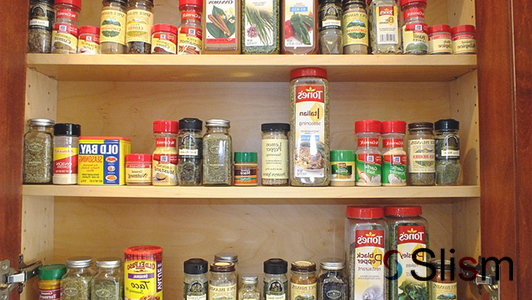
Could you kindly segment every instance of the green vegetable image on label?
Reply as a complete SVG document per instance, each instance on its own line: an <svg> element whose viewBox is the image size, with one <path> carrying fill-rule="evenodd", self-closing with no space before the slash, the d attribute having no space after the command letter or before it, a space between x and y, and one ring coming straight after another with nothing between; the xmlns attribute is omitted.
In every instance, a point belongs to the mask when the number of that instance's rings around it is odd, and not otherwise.
<svg viewBox="0 0 532 300"><path fill-rule="evenodd" d="M356 157L356 184L364 186L381 186L381 164L382 158L380 154L358 154Z"/></svg>

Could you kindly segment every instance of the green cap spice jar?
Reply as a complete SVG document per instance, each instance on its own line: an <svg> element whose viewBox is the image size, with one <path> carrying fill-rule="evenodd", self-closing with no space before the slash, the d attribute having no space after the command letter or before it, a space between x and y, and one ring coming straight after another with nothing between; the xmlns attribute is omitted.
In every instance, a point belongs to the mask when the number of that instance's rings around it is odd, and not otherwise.
<svg viewBox="0 0 532 300"><path fill-rule="evenodd" d="M235 186L254 186L258 185L258 175L257 152L234 152L234 159L235 162L234 167L234 182Z"/></svg>
<svg viewBox="0 0 532 300"><path fill-rule="evenodd" d="M330 152L331 168L331 186L355 186L355 154L353 150L333 150Z"/></svg>
<svg viewBox="0 0 532 300"><path fill-rule="evenodd" d="M39 276L39 280L38 284L39 288L39 299L53 300L57 300L61 299L61 279L66 272L66 266L62 264L54 264L50 265L46 265L39 267L38 272Z"/></svg>

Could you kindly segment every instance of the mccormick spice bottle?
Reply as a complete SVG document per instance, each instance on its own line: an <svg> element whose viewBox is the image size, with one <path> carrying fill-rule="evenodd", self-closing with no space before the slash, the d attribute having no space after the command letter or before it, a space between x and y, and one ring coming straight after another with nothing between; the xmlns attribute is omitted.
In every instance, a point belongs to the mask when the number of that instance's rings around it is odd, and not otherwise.
<svg viewBox="0 0 532 300"><path fill-rule="evenodd" d="M128 300L137 300L152 299L163 300L163 267L162 263L163 249L157 246L135 246L126 249L124 252L125 256L124 263L125 274L124 275L124 298Z"/></svg>
<svg viewBox="0 0 532 300"><path fill-rule="evenodd" d="M143 154L135 153L126 155L126 185L131 185L144 186L151 185L152 181L152 156L149 154Z"/></svg>
<svg viewBox="0 0 532 300"><path fill-rule="evenodd" d="M288 264L285 260L278 258L272 258L264 262L263 266L264 272L264 291L263 289L264 300L288 300L288 283L287 270Z"/></svg>
<svg viewBox="0 0 532 300"><path fill-rule="evenodd" d="M318 0L284 0L281 7L282 15L281 25L282 24L281 32L282 54L317 54L319 49L318 44Z"/></svg>
<svg viewBox="0 0 532 300"><path fill-rule="evenodd" d="M356 166L356 186L381 186L381 175L382 157L379 148L379 138L381 131L381 122L376 120L364 120L355 122L355 130L357 137L358 148L356 152L355 164Z"/></svg>
<svg viewBox="0 0 532 300"><path fill-rule="evenodd" d="M101 40L100 38L101 46L101 54L125 54L127 49L126 44L126 22L127 0L105 0L102 2L103 6L101 13L100 25L101 31Z"/></svg>
<svg viewBox="0 0 532 300"><path fill-rule="evenodd" d="M179 0L179 8L181 12L181 23L178 32L178 55L196 55L202 53L203 46L202 41L203 35L202 26L202 22L203 0Z"/></svg>
<svg viewBox="0 0 532 300"><path fill-rule="evenodd" d="M343 54L342 25L342 12L341 1L335 0L324 0L320 1L319 14L319 36L320 54Z"/></svg>
<svg viewBox="0 0 532 300"><path fill-rule="evenodd" d="M452 47L451 28L449 25L443 24L441 25L435 25L428 28L429 38L429 54L452 54Z"/></svg>
<svg viewBox="0 0 532 300"><path fill-rule="evenodd" d="M406 186L407 182L407 154L404 150L404 137L406 129L406 122L402 121L386 121L382 123L383 152L382 155L382 181L384 186Z"/></svg>
<svg viewBox="0 0 532 300"><path fill-rule="evenodd" d="M93 26L81 26L79 30L78 49L78 54L100 54L100 28Z"/></svg>
<svg viewBox="0 0 532 300"><path fill-rule="evenodd" d="M131 54L149 54L151 50L151 40L152 28L154 21L154 15L152 11L153 7L153 0L129 0L128 3L126 35L127 52Z"/></svg>
<svg viewBox="0 0 532 300"><path fill-rule="evenodd" d="M78 27L78 18L81 8L81 0L55 0L55 17L56 17L52 35L52 52L60 54L73 54L77 53L78 35L79 34Z"/></svg>
<svg viewBox="0 0 532 300"><path fill-rule="evenodd" d="M53 264L51 265L46 265L39 267L38 271L39 277L38 285L39 289L39 300L61 300L61 279L66 272L66 266L62 264Z"/></svg>
<svg viewBox="0 0 532 300"><path fill-rule="evenodd" d="M290 300L311 299L317 299L317 286L316 265L314 262L308 261L296 261L291 264L290 294Z"/></svg>
<svg viewBox="0 0 532 300"><path fill-rule="evenodd" d="M53 184L77 184L78 180L78 162L79 142L79 138L81 131L81 126L77 124L63 123L54 124L54 137L53 141L54 145L53 158Z"/></svg>
<svg viewBox="0 0 532 300"><path fill-rule="evenodd" d="M208 270L208 261L198 258L193 258L184 262L184 292L183 300L207 300L208 282L208 278L207 274Z"/></svg>
<svg viewBox="0 0 532 300"><path fill-rule="evenodd" d="M178 184L177 177L177 169L178 153L176 147L178 128L178 124L176 121L166 120L157 120L152 124L156 142L156 148L153 154L153 159L152 166L153 170L152 174L153 178L153 185L159 185L174 186Z"/></svg>
<svg viewBox="0 0 532 300"><path fill-rule="evenodd" d="M162 23L160 24L155 24L152 29L153 34L151 39L152 43L151 54L177 54L177 28L170 24L166 24Z"/></svg>
<svg viewBox="0 0 532 300"><path fill-rule="evenodd" d="M455 54L476 54L476 40L475 36L476 36L475 26L471 25L463 25L457 26L452 28L453 52Z"/></svg>

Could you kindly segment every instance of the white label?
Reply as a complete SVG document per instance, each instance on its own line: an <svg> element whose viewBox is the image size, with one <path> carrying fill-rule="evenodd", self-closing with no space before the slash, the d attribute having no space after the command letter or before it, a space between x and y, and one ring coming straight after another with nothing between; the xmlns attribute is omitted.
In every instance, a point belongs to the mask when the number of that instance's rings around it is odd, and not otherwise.
<svg viewBox="0 0 532 300"><path fill-rule="evenodd" d="M384 256L385 252L384 243L384 230L356 230L355 251L352 264L354 265L354 270L350 270L355 274L353 280L355 289L353 293L354 300L378 299L385 299L385 277Z"/></svg>
<svg viewBox="0 0 532 300"><path fill-rule="evenodd" d="M314 0L285 0L285 17L283 21L284 24L289 24L293 27L292 23L295 21L300 25L304 23L305 29L297 31L292 29L293 35L290 37L285 38L284 45L288 48L308 48L314 47L314 29L314 18L316 17L314 14ZM310 30L308 27L310 24Z"/></svg>
<svg viewBox="0 0 532 300"><path fill-rule="evenodd" d="M286 295L284 294L282 295L266 295L265 299L268 300L284 300L286 299Z"/></svg>
<svg viewBox="0 0 532 300"><path fill-rule="evenodd" d="M198 295L200 296L194 295L187 295L186 298L186 300L205 300L207 299L207 295Z"/></svg>
<svg viewBox="0 0 532 300"><path fill-rule="evenodd" d="M376 14L375 19L377 23L377 32L378 44L385 45L394 45L399 43L398 38L399 31L397 13L397 7L393 6L376 6L374 13Z"/></svg>
<svg viewBox="0 0 532 300"><path fill-rule="evenodd" d="M460 151L458 150L441 150L441 156L444 157L459 157L460 155Z"/></svg>
<svg viewBox="0 0 532 300"><path fill-rule="evenodd" d="M31 19L29 23L30 26L39 26L48 27L50 22L46 20Z"/></svg>
<svg viewBox="0 0 532 300"><path fill-rule="evenodd" d="M262 178L267 179L289 179L289 156L288 158L289 148L288 139L263 139L262 142Z"/></svg>
<svg viewBox="0 0 532 300"><path fill-rule="evenodd" d="M409 140L409 173L435 173L435 139L417 139L415 140Z"/></svg>
<svg viewBox="0 0 532 300"><path fill-rule="evenodd" d="M275 28L274 19L273 0L247 0L245 3L244 12L243 16L245 21L245 46L272 46L275 44L273 31L268 24ZM261 20L259 21L252 22L255 20Z"/></svg>
<svg viewBox="0 0 532 300"><path fill-rule="evenodd" d="M341 22L342 21L338 20L327 19L322 22L322 27L329 27L327 26L339 27L341 26Z"/></svg>
<svg viewBox="0 0 532 300"><path fill-rule="evenodd" d="M179 149L179 155L184 156L198 156L198 149Z"/></svg>
<svg viewBox="0 0 532 300"><path fill-rule="evenodd" d="M206 35L205 44L232 44L236 43L236 28L240 23L236 21L241 17L236 15L236 0L207 0L205 13L208 17L206 20Z"/></svg>

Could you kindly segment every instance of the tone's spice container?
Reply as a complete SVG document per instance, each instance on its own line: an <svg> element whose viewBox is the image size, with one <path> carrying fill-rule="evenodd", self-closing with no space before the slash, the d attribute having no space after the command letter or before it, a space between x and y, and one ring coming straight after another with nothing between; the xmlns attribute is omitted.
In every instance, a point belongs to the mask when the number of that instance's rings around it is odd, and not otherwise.
<svg viewBox="0 0 532 300"><path fill-rule="evenodd" d="M234 152L234 186L254 186L258 185L258 175L257 152Z"/></svg>
<svg viewBox="0 0 532 300"><path fill-rule="evenodd" d="M353 150L333 150L330 152L331 164L331 186L355 186L355 154Z"/></svg>
<svg viewBox="0 0 532 300"><path fill-rule="evenodd" d="M79 144L78 167L78 184L83 185L125 185L125 156L131 152L131 139L120 137L79 137Z"/></svg>
<svg viewBox="0 0 532 300"><path fill-rule="evenodd" d="M444 24L440 25L435 25L428 28L429 38L429 54L452 54L452 45L451 26Z"/></svg>
<svg viewBox="0 0 532 300"><path fill-rule="evenodd" d="M162 258L162 248L155 246L134 246L125 249L124 270L124 294L125 300L137 300L144 299L163 300L163 281Z"/></svg>
<svg viewBox="0 0 532 300"><path fill-rule="evenodd" d="M152 156L149 154L142 154L137 153L133 154L126 155L126 185L139 185L143 186L147 185L151 185L152 175Z"/></svg>
<svg viewBox="0 0 532 300"><path fill-rule="evenodd" d="M174 25L162 23L160 24L155 24L152 29L152 35L151 54L177 54L177 29Z"/></svg>
<svg viewBox="0 0 532 300"><path fill-rule="evenodd" d="M39 279L38 283L39 289L39 300L61 300L61 279L66 272L66 266L62 264L53 264L51 265L46 265L39 267L38 274L39 272Z"/></svg>
<svg viewBox="0 0 532 300"><path fill-rule="evenodd" d="M100 28L93 26L81 26L79 31L78 46L78 54L100 54Z"/></svg>
<svg viewBox="0 0 532 300"><path fill-rule="evenodd" d="M475 26L471 25L461 25L452 28L453 52L455 54L476 54L476 33Z"/></svg>

